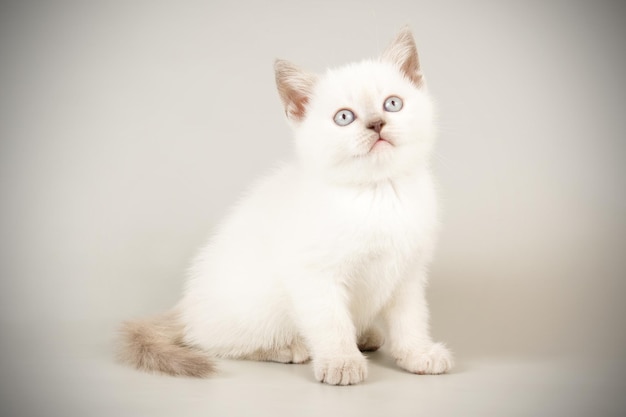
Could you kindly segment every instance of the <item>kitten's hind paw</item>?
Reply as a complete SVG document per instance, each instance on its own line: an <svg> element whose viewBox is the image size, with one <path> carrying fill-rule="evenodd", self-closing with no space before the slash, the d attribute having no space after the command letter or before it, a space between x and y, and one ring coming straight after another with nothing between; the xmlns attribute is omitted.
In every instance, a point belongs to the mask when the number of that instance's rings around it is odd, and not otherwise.
<svg viewBox="0 0 626 417"><path fill-rule="evenodd" d="M261 349L241 357L243 359L262 361L269 361L281 363L289 363L300 364L308 361L310 358L307 348L299 338L295 338L290 345L268 349Z"/></svg>
<svg viewBox="0 0 626 417"><path fill-rule="evenodd" d="M358 343L358 347L361 352L373 352L378 350L384 343L384 337L378 329L374 328L371 328L359 336Z"/></svg>
<svg viewBox="0 0 626 417"><path fill-rule="evenodd" d="M434 343L425 349L415 352L410 352L396 357L398 366L410 372L422 375L427 374L440 374L445 373L451 369L453 365L453 360L450 351L441 343Z"/></svg>
<svg viewBox="0 0 626 417"><path fill-rule="evenodd" d="M313 365L315 378L320 381L332 385L351 385L361 383L367 376L367 366L365 357L359 354L354 356L337 358L323 359L315 359Z"/></svg>

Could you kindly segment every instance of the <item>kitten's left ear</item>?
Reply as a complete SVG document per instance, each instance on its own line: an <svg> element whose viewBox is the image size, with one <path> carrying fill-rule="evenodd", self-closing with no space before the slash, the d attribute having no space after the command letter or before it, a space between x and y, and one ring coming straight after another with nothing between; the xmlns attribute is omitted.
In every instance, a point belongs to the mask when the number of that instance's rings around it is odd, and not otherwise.
<svg viewBox="0 0 626 417"><path fill-rule="evenodd" d="M418 87L422 87L424 83L424 79L420 67L417 49L412 33L408 27L404 27L396 36L392 42L382 54L382 59L394 63L402 72L406 76Z"/></svg>
<svg viewBox="0 0 626 417"><path fill-rule="evenodd" d="M301 121L305 116L307 108L306 107L312 95L314 86L317 79L315 75L305 72L295 65L285 60L276 60L274 66L277 86L279 94L284 106L287 117L292 120Z"/></svg>

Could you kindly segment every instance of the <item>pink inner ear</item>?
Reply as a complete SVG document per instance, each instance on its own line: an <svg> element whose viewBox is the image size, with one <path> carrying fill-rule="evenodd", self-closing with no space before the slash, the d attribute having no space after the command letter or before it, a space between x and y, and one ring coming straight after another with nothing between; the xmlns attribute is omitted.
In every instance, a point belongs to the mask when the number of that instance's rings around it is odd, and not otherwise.
<svg viewBox="0 0 626 417"><path fill-rule="evenodd" d="M292 118L296 120L302 120L306 113L306 107L309 101L308 97L299 93L295 91L291 91L291 94L289 94L289 99L290 103L287 111L288 117Z"/></svg>
<svg viewBox="0 0 626 417"><path fill-rule="evenodd" d="M314 75L307 73L296 66L286 61L277 60L275 65L276 79L278 91L286 111L287 116L294 120L301 120L305 117L307 105L311 96L314 84L316 79Z"/></svg>
<svg viewBox="0 0 626 417"><path fill-rule="evenodd" d="M402 72L418 87L422 86L423 78L420 69L417 51L411 39L410 43L402 45L401 55L396 58L396 61L399 65Z"/></svg>
<svg viewBox="0 0 626 417"><path fill-rule="evenodd" d="M419 59L415 42L409 28L404 28L396 37L383 54L382 58L396 64L406 77L407 76L417 87L421 87L423 83L423 77L420 68Z"/></svg>
<svg viewBox="0 0 626 417"><path fill-rule="evenodd" d="M423 83L423 77L418 65L414 65L413 64L409 65L406 65L402 68L403 72L417 87L421 87Z"/></svg>

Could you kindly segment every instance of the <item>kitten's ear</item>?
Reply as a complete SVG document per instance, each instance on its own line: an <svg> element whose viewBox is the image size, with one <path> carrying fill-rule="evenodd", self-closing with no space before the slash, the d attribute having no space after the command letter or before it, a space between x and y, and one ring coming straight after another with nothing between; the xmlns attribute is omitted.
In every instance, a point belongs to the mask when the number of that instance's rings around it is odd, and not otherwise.
<svg viewBox="0 0 626 417"><path fill-rule="evenodd" d="M311 97L315 83L317 79L315 75L305 72L295 65L287 61L277 59L274 66L277 88L288 118L296 121L300 121L305 117L306 111L306 107Z"/></svg>
<svg viewBox="0 0 626 417"><path fill-rule="evenodd" d="M382 54L382 59L394 63L402 72L406 76L418 87L422 87L424 80L420 67L417 49L413 36L409 28L405 26L396 36L392 42Z"/></svg>

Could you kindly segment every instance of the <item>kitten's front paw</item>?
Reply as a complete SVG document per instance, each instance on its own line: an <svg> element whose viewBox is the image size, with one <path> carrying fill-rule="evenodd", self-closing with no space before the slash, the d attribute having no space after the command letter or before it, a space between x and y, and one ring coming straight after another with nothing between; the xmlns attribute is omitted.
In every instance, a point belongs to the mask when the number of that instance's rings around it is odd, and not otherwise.
<svg viewBox="0 0 626 417"><path fill-rule="evenodd" d="M425 349L417 352L411 352L397 357L397 365L410 372L418 374L441 374L447 372L452 368L453 364L452 356L448 349L441 343L434 343Z"/></svg>
<svg viewBox="0 0 626 417"><path fill-rule="evenodd" d="M315 378L320 381L332 385L351 385L359 383L367 377L367 366L365 357L360 355L354 356L337 358L321 359L315 360L313 365Z"/></svg>

